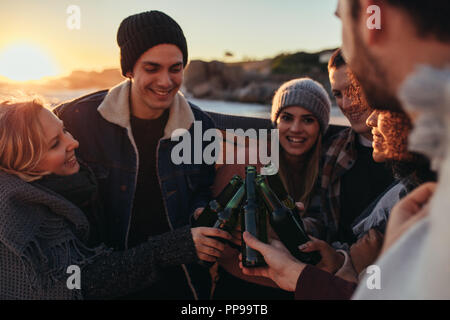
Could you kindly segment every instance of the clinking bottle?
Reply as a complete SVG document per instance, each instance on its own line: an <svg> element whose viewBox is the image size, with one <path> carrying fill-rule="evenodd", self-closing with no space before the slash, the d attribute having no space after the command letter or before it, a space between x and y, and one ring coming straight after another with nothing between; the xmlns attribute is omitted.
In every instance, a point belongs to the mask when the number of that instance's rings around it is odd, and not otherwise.
<svg viewBox="0 0 450 320"><path fill-rule="evenodd" d="M271 164L265 167L265 169L267 174L265 175L268 183L270 187L276 194L278 198L287 208L292 209L295 207L295 202L291 196L287 192L280 177L279 172L277 167Z"/></svg>
<svg viewBox="0 0 450 320"><path fill-rule="evenodd" d="M245 183L246 189L246 202L243 208L241 215L242 232L247 231L262 242L267 242L267 229L265 225L266 219L265 212L260 210L259 204L257 199L256 190L256 185L255 181L257 174L255 166L246 166L246 173ZM244 242L246 241L242 241L242 262L243 266L249 268L262 266L266 265L263 256L257 251L253 249Z"/></svg>
<svg viewBox="0 0 450 320"><path fill-rule="evenodd" d="M239 213L245 194L245 185L240 177L237 175L232 178L230 182L221 193L216 200L211 201L212 205L210 208L214 208L215 210L220 209L219 213L214 212L216 219L214 222L208 221L206 226L221 229L230 233L235 229L239 218ZM215 262L204 261L200 261L200 264L209 268L213 266ZM224 201L228 199L229 196L231 198L223 208L218 201ZM226 242L224 239L217 237L212 237L222 242ZM235 245L230 242L230 246L234 247ZM213 215L209 212L210 216L208 218ZM203 221L207 221L205 217ZM238 187L237 191L234 190ZM235 192L232 195L231 192Z"/></svg>
<svg viewBox="0 0 450 320"><path fill-rule="evenodd" d="M243 182L242 178L238 175L235 175L226 186L219 194L216 199L210 201L206 207L194 223L193 222L193 227L212 227L216 222L218 218L218 213L222 211L241 186L242 186Z"/></svg>
<svg viewBox="0 0 450 320"><path fill-rule="evenodd" d="M295 217L295 212L288 208L279 200L277 196L268 184L265 176L258 176L256 183L260 196L264 201L270 214L269 215L270 224L280 239L293 256L302 262L314 265L318 263L321 259L320 253L316 251L308 253L302 252L299 250L298 246L311 240L310 239L303 228Z"/></svg>
<svg viewBox="0 0 450 320"><path fill-rule="evenodd" d="M287 208L291 210L293 214L297 224L301 226L302 230L305 230L303 222L300 216L299 210L294 200L288 193L285 188L278 172L278 168L271 164L271 165L265 167L267 175L266 176L269 187L271 188L277 197Z"/></svg>
<svg viewBox="0 0 450 320"><path fill-rule="evenodd" d="M224 209L217 214L217 219L213 226L215 228L221 229L230 233L234 231L238 221L240 208L245 196L245 183L243 183L227 204Z"/></svg>

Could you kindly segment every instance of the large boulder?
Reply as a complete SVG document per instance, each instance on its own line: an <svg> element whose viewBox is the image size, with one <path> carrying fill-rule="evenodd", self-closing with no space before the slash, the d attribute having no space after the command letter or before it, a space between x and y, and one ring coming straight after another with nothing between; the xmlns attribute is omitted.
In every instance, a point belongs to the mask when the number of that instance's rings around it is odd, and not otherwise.
<svg viewBox="0 0 450 320"><path fill-rule="evenodd" d="M331 93L328 77L328 73L322 69L323 66L316 65L315 61L311 64L308 59L316 59L314 55L302 54L300 58L308 60L304 63L306 67L302 69L295 63L294 68L296 72L303 71L299 73L279 73L273 72L273 59L268 59L261 61L253 61L238 63L225 63L218 61L205 62L197 60L191 61L185 73L184 85L188 93L197 98L213 99L254 103L270 104L275 91L278 89L281 84L295 78L307 76L312 78L324 84L324 87ZM291 60L297 56L295 55L279 56L283 63L282 67L289 70Z"/></svg>
<svg viewBox="0 0 450 320"><path fill-rule="evenodd" d="M223 75L223 72L226 67L226 64L222 62L216 61L215 60L208 63L208 71L210 76L221 75Z"/></svg>
<svg viewBox="0 0 450 320"><path fill-rule="evenodd" d="M206 83L201 83L197 85L194 86L190 91L191 94L196 98L208 98L212 92L213 90L213 88L209 82L204 82Z"/></svg>
<svg viewBox="0 0 450 320"><path fill-rule="evenodd" d="M245 84L245 75L242 67L230 65L217 61L206 62L195 60L190 63L185 72L184 79L184 86L188 92L197 98L225 99L230 95L230 91L240 88Z"/></svg>
<svg viewBox="0 0 450 320"><path fill-rule="evenodd" d="M197 85L202 84L209 81L208 65L207 62L202 61L198 60L194 60L189 63L186 69L184 75L184 85L187 90L192 93L192 91Z"/></svg>
<svg viewBox="0 0 450 320"><path fill-rule="evenodd" d="M260 103L265 104L270 103L273 96L279 85L278 83L270 82L256 83L258 82L253 82L243 88L238 90L237 95L239 101L249 103Z"/></svg>
<svg viewBox="0 0 450 320"><path fill-rule="evenodd" d="M239 88L243 86L246 80L246 77L243 69L239 66L227 66L223 71L222 75L227 88Z"/></svg>

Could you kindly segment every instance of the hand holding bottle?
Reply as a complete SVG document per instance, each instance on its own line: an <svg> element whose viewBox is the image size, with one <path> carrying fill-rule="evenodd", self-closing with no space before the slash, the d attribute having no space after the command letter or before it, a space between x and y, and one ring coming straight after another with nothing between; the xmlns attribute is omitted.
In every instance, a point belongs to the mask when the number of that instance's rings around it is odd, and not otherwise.
<svg viewBox="0 0 450 320"><path fill-rule="evenodd" d="M240 267L245 275L256 276L261 276L272 279L281 289L293 292L295 290L298 278L306 265L293 257L280 241L275 240L271 240L269 244L264 243L255 238L248 232L244 232L243 237L246 244L262 254L267 265L266 267L262 267L246 268L242 265L242 261L240 262ZM242 255L239 256L241 261L242 259Z"/></svg>
<svg viewBox="0 0 450 320"><path fill-rule="evenodd" d="M215 262L221 256L223 251L225 248L225 244L214 238L220 238L231 241L232 239L231 235L227 232L219 229L214 228L202 227L198 227L196 228L192 228L191 231L197 254L200 260L211 262Z"/></svg>
<svg viewBox="0 0 450 320"><path fill-rule="evenodd" d="M303 252L310 252L319 251L321 256L321 260L316 266L321 269L328 272L333 274L337 272L341 268L343 264L345 259L344 255L338 252L326 242L310 236L311 241L305 243L298 248Z"/></svg>
<svg viewBox="0 0 450 320"><path fill-rule="evenodd" d="M197 220L204 210L206 208L202 207L199 207L201 208L198 208L195 210L193 215L195 220Z"/></svg>

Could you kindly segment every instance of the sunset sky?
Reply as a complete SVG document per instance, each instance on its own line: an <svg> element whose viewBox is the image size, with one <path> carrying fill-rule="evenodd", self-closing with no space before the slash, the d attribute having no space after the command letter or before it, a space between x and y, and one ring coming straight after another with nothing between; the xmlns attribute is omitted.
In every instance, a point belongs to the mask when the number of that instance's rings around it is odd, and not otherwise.
<svg viewBox="0 0 450 320"><path fill-rule="evenodd" d="M121 21L129 15L148 10L161 10L175 19L181 26L187 39L190 59L223 60L225 51L231 51L235 56L228 61L237 61L246 58L260 59L273 56L282 52L313 51L340 46L340 22L333 14L338 0L322 0L318 1L304 0L229 0L225 1L207 0L130 0L126 1L104 0L0 0L0 80L8 79L21 80L39 79L43 76L55 76L66 75L73 70L101 70L105 68L119 67L119 51L116 41L116 32ZM81 29L71 30L67 26L67 21L71 15L66 11L70 5L78 5L81 15Z"/></svg>

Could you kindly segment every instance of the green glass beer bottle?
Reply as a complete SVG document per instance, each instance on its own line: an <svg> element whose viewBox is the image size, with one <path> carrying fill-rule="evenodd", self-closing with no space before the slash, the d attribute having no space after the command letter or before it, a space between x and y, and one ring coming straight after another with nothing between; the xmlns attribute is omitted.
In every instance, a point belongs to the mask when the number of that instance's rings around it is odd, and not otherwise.
<svg viewBox="0 0 450 320"><path fill-rule="evenodd" d="M230 233L235 229L238 219L239 211L245 195L245 183L243 183L227 204L224 209L217 214L218 217L216 221L213 226L215 228L221 229Z"/></svg>
<svg viewBox="0 0 450 320"><path fill-rule="evenodd" d="M245 196L245 183L242 183L236 193L232 196L231 200L227 203L224 209L217 213L217 219L211 227L221 229L230 233L235 229L238 222L240 209ZM200 261L201 265L209 268L213 266L215 262L204 261ZM225 243L228 241L218 237L211 237ZM232 247L237 247L233 242L227 242Z"/></svg>
<svg viewBox="0 0 450 320"><path fill-rule="evenodd" d="M306 242L310 241L310 239L302 227L294 217L294 213L284 205L270 187L265 176L258 176L256 183L260 196L264 201L270 214L269 215L270 224L280 239L293 256L302 262L314 265L318 263L321 259L320 253L316 251L308 253L302 252L298 249L298 246Z"/></svg>
<svg viewBox="0 0 450 320"><path fill-rule="evenodd" d="M236 193L243 183L242 179L239 175L235 175L217 197L216 199L210 201L206 207L197 219L193 224L193 227L212 227L216 222L218 218L218 213L221 212L230 200Z"/></svg>
<svg viewBox="0 0 450 320"><path fill-rule="evenodd" d="M284 186L278 171L278 168L271 164L265 167L267 175L266 174L267 181L270 187L276 194L278 198L287 208L292 209L296 207L295 202L291 196L287 192Z"/></svg>
<svg viewBox="0 0 450 320"><path fill-rule="evenodd" d="M245 177L246 193L247 196L245 205L241 214L242 232L247 231L260 240L267 243L267 233L263 233L268 229L263 226L266 222L266 218L263 211L260 210L258 200L257 200L255 179L257 174L255 166L248 166L246 169L246 179ZM243 266L249 268L262 266L266 265L262 255L257 251L253 249L244 242L246 241L242 241L242 262Z"/></svg>
<svg viewBox="0 0 450 320"><path fill-rule="evenodd" d="M305 229L303 222L301 218L299 210L294 200L288 193L282 181L277 168L272 164L265 167L267 174L266 176L268 185L272 190L280 201L289 209L293 212L293 217L296 221L296 223L300 225L303 231Z"/></svg>

